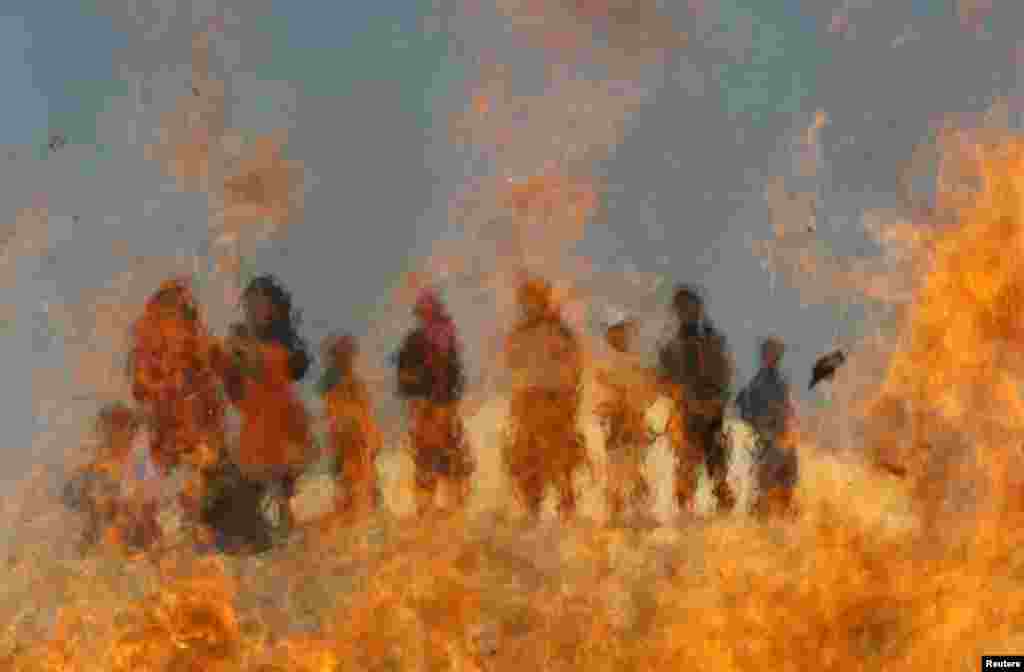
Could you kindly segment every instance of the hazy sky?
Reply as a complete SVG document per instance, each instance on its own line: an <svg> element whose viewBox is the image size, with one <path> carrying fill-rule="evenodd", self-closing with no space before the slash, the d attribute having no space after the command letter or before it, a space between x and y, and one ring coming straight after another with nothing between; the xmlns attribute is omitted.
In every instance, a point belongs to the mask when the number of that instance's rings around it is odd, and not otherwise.
<svg viewBox="0 0 1024 672"><path fill-rule="evenodd" d="M315 344L328 328L360 329L413 256L429 252L433 240L449 230L448 201L477 170L451 143L450 115L465 107L478 53L510 66L513 81L530 88L542 74L543 54L523 48L486 0L473 17L461 12L472 2L444 2L439 21L426 20L430 2L378 2L113 0L41 2L9 1L0 20L0 78L6 85L1 143L17 154L0 157L0 223L10 225L36 194L47 194L50 218L46 243L17 256L9 300L15 310L3 335L7 398L2 415L14 475L28 463L28 447L39 430L55 428L57 412L35 403L46 396L39 371L60 371L63 342L89 336L64 332L46 315L45 302L71 303L106 284L126 267L110 250L120 240L136 255L152 256L201 251L208 237L206 196L174 193L160 167L145 158L142 147L188 85L191 37L213 16L226 16L224 32L215 38L211 67L225 80L230 100L228 125L255 133L289 128L289 156L304 162L309 180L303 220L290 229L289 237L251 260L258 268L277 272L293 290L306 316L306 335ZM1016 28L1024 19L1022 3L997 0L963 21L950 0L828 1L694 0L672 3L667 13L691 41L644 70L639 82L650 92L624 125L616 152L596 168L610 187L579 251L605 270L634 267L707 286L712 318L726 331L736 352L742 384L752 373L756 338L775 332L794 346L785 362L798 388L805 388L812 360L833 342L836 307L803 307L798 293L771 279L750 251L748 240L771 235L764 185L776 175L820 194L819 231L824 244L846 255L868 250L858 224L864 210L894 206L896 179L914 147L928 137L930 124L947 115L984 110L996 95L1019 95ZM793 148L820 108L830 120L821 132L819 177L795 183ZM52 155L40 150L49 128L67 132L70 145ZM127 290L146 293L153 288L141 281Z"/></svg>

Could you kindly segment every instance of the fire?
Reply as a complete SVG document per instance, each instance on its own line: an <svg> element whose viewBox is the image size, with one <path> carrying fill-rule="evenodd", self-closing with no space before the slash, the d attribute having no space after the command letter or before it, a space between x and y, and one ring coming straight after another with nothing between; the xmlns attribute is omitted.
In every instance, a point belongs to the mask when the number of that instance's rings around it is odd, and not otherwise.
<svg viewBox="0 0 1024 672"><path fill-rule="evenodd" d="M1023 248L1024 138L948 133L942 138L945 157L936 206L944 221L880 221L875 232L888 254L879 266L860 265L808 250L815 237L779 226L769 257L794 273L825 273L805 282L895 305L894 349L864 343L853 361L885 360L879 381L847 376L850 397L863 398L858 449L907 466L909 487L862 464L823 455L812 432L800 436L801 477L793 519L757 522L741 518L653 529L606 529L583 517L559 526L523 526L502 511L510 502L493 497L498 510L419 521L383 509L315 544L301 537L263 557L199 561L189 549L161 549L128 562L110 552L83 559L64 556L65 521L56 515L34 517L11 543L0 588L0 667L16 670L251 671L600 669L865 670L974 666L979 655L1021 646L1024 615L1021 473L1024 403L1021 397L1024 279L1016 252ZM546 124L513 131L499 96L472 99L472 111L495 122L522 152L517 158L531 176L521 183L495 178L484 197L491 206L483 220L500 211L521 256L496 262L483 280L484 289L497 293L532 254L560 266L598 206L598 187L570 162L544 162L538 137L549 138ZM231 176L212 181L231 231L265 218L279 228L295 214L293 166L282 159L284 137L267 136L252 145ZM217 86L198 76L199 102L184 103L161 158L183 180L213 175L223 134L216 115L196 125L191 105L215 105ZM466 273L468 255L437 254L396 293L403 299L439 275ZM474 448L494 463L497 427L508 417L488 406L484 418L469 418ZM28 517L46 484L38 471L13 501L2 503L5 517ZM625 2L559 4L555 17L592 20L616 14ZM124 328L118 303L95 303L96 337L109 342ZM110 354L83 358L82 373L91 384L109 375ZM580 134L594 146L614 144L618 136L604 135ZM197 42L196 73L206 73L204 37ZM805 140L815 142L826 117L819 115ZM806 216L807 200L792 197L787 206ZM589 89L567 86L559 91L571 98ZM507 175L514 162L498 163L496 174ZM570 374L584 367L573 357Z"/></svg>
<svg viewBox="0 0 1024 672"><path fill-rule="evenodd" d="M239 655L239 626L234 604L234 589L226 576L215 568L209 568L193 577L172 583L128 614L116 628L108 656L110 670L187 669L230 670Z"/></svg>
<svg viewBox="0 0 1024 672"><path fill-rule="evenodd" d="M894 356L879 394L868 413L869 422L891 417L896 398L912 405L907 419L919 433L904 450L906 459L922 466L933 465L952 475L948 461L977 460L988 481L983 487L995 500L988 503L1000 509L1020 510L1019 483L1010 483L1011 472L1019 470L1019 446L1024 434L1024 405L1018 388L1024 371L1019 344L1024 328L1018 303L1024 294L1024 275L1019 271L1015 250L1021 249L1022 231L1020 213L1024 168L1024 142L1014 137L995 146L970 145L961 156L969 156L969 171L979 176L970 205L957 210L955 225L938 235L930 249L931 272L924 278L916 300L909 309L907 335L908 347ZM957 204L962 203L962 184L946 184ZM958 426L957 436L940 438L940 432ZM923 473L919 473L922 489L928 482ZM943 192L939 201L949 202L948 192ZM945 492L930 492L932 496L946 498Z"/></svg>

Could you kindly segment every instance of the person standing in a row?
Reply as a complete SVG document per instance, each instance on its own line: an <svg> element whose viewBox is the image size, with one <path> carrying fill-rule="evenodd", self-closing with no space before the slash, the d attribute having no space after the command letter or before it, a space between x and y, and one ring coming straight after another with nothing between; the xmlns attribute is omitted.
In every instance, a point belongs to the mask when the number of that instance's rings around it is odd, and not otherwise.
<svg viewBox="0 0 1024 672"><path fill-rule="evenodd" d="M726 339L707 318L703 297L695 287L679 286L673 296L673 308L678 320L678 328L674 336L659 352L659 374L671 389L679 408L679 416L684 419L684 441L673 441L677 453L676 495L679 506L684 510L692 503L697 485L697 467L703 460L721 507L727 510L731 507L731 497L726 484L726 455L720 437L726 405L729 399L734 367Z"/></svg>
<svg viewBox="0 0 1024 672"><path fill-rule="evenodd" d="M355 371L355 360L358 353L356 339L350 334L344 333L325 340L322 355L327 368L319 389L324 398L328 423L328 443L341 481L335 512L346 522L354 522L371 513L375 507L377 482L375 462L383 443L382 434L374 416L373 406L368 387Z"/></svg>
<svg viewBox="0 0 1024 672"><path fill-rule="evenodd" d="M752 425L761 439L764 450L759 477L760 484L768 499L784 504L795 485L797 477L797 465L795 452L786 449L785 440L793 428L795 415L788 381L779 367L785 352L785 344L777 338L766 338L760 346L761 366L756 375L737 397L736 404L742 419Z"/></svg>
<svg viewBox="0 0 1024 672"><path fill-rule="evenodd" d="M422 516L435 508L439 482L444 479L454 492L456 508L463 508L468 498L474 466L460 412L465 383L460 344L453 321L437 293L431 289L425 289L419 294L413 311L420 325L407 336L398 353L398 395L406 401L411 432L411 447L415 470L415 486L418 513Z"/></svg>
<svg viewBox="0 0 1024 672"><path fill-rule="evenodd" d="M151 459L164 478L180 466L188 471L181 500L186 519L196 534L201 536L199 514L207 483L206 475L211 467L222 459L225 448L224 423L227 405L220 391L220 381L216 370L217 346L207 330L188 282L180 277L163 282L146 303L143 314L132 327L132 349L130 357L133 396L143 412L152 432Z"/></svg>
<svg viewBox="0 0 1024 672"><path fill-rule="evenodd" d="M311 364L305 344L297 333L298 314L293 308L290 294L274 277L265 275L253 279L242 295L246 322L234 326L224 346L229 359L223 369L226 392L243 419L236 463L245 477L276 489L287 504L281 512L286 529L293 519L291 507L296 479L310 461L313 442L310 420L294 385L305 376Z"/></svg>
<svg viewBox="0 0 1024 672"><path fill-rule="evenodd" d="M508 337L505 345L506 365L512 377L510 432L503 451L505 464L517 495L533 519L538 516L548 487L553 486L558 493L560 514L564 521L575 513L577 500L573 479L579 468L589 463L584 439L578 427L583 367L582 353L578 339L563 319L551 285L543 279L533 278L526 281L517 289L521 318Z"/></svg>
<svg viewBox="0 0 1024 672"><path fill-rule="evenodd" d="M637 510L648 501L650 486L643 475L643 463L650 443L645 412L657 399L656 377L643 363L633 347L638 328L637 322L625 314L613 316L606 326L605 339L610 350L605 361L599 365L596 376L601 401L597 404L595 413L601 421L605 435L605 444L608 461L607 508L610 520L616 521L629 509Z"/></svg>

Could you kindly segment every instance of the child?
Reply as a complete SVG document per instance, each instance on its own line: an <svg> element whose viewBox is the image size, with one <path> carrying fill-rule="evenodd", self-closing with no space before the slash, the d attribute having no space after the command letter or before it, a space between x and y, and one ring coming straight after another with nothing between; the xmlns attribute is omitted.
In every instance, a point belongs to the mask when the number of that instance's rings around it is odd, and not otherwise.
<svg viewBox="0 0 1024 672"><path fill-rule="evenodd" d="M64 488L63 499L65 506L84 515L85 527L79 547L84 551L103 541L112 542L134 551L144 550L160 539L161 532L157 519L157 501L150 488L155 472L148 449L138 414L124 404L112 404L102 409L96 419L95 430L99 446L88 463L77 469Z"/></svg>
<svg viewBox="0 0 1024 672"><path fill-rule="evenodd" d="M324 345L322 356L329 367L321 384L321 393L324 397L329 425L329 438L331 449L344 483L338 501L337 512L350 521L373 512L377 484L375 462L383 443L381 432L374 418L372 402L366 385L354 372L354 360L357 354L357 343L349 333L327 339Z"/></svg>
<svg viewBox="0 0 1024 672"><path fill-rule="evenodd" d="M632 350L637 324L626 316L609 321L604 338L612 350L605 366L598 369L597 380L602 399L596 409L596 414L602 421L606 435L606 450L609 462L607 500L610 520L616 520L625 512L627 505L640 506L647 499L650 489L642 470L646 449L650 441L646 424L646 409L654 403L657 391L654 375L644 367Z"/></svg>

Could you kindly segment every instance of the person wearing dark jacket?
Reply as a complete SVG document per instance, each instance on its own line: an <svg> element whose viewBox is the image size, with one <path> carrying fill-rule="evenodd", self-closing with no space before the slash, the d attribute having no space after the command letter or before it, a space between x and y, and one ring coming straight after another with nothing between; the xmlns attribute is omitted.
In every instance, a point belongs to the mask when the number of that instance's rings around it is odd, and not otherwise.
<svg viewBox="0 0 1024 672"><path fill-rule="evenodd" d="M442 478L453 488L456 508L464 506L469 494L470 477L474 468L460 412L465 383L460 346L454 323L437 293L429 288L421 292L413 309L420 325L406 337L397 355L398 394L407 404L411 434L411 449L414 462L418 512L422 515L435 508L437 489Z"/></svg>
<svg viewBox="0 0 1024 672"><path fill-rule="evenodd" d="M305 344L296 332L298 314L293 311L291 296L274 277L265 275L254 278L243 293L246 323L234 325L216 360L229 398L241 414L242 424L237 457L233 464L224 466L221 480L227 501L207 509L211 517L213 511L224 511L231 492L274 492L280 496L270 500L280 505L280 530L288 530L293 520L291 505L298 476L311 460L314 445L310 418L294 386L308 371L311 361ZM239 539L243 546L249 542Z"/></svg>
<svg viewBox="0 0 1024 672"><path fill-rule="evenodd" d="M720 439L726 403L729 397L734 368L726 339L706 317L704 300L697 288L679 285L674 294L672 308L678 320L678 328L672 339L661 348L658 360L660 377L669 388L679 407L679 416L684 419L683 440L673 442L676 453L676 497L681 510L690 505L697 486L696 468L702 460L715 484L716 493L727 509L730 497L725 484L725 459L723 443Z"/></svg>
<svg viewBox="0 0 1024 672"><path fill-rule="evenodd" d="M795 416L788 381L779 368L786 346L777 338L768 338L761 343L761 367L755 376L737 397L736 405L741 418L747 422L758 432L765 449L760 471L761 486L769 493L778 488L788 492L794 487L797 474L796 454L783 449L784 438L792 426L792 421Z"/></svg>

